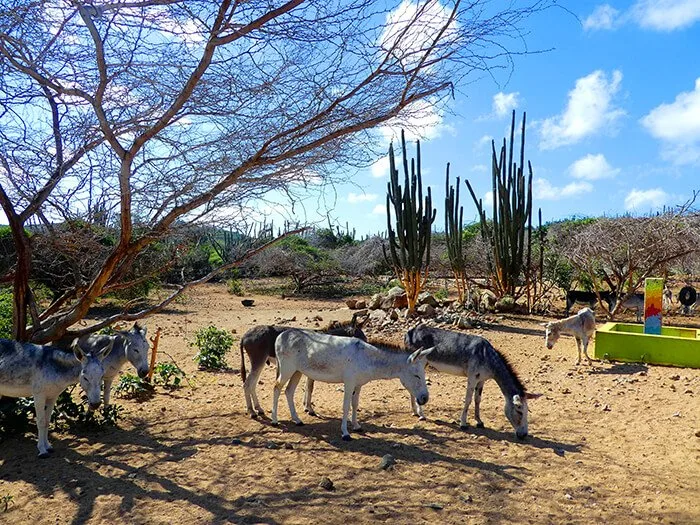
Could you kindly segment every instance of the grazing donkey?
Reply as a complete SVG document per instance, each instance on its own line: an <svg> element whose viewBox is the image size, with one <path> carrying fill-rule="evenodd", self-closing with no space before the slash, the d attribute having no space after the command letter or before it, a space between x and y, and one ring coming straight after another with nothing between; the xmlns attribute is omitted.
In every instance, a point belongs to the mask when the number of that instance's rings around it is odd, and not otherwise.
<svg viewBox="0 0 700 525"><path fill-rule="evenodd" d="M566 302L565 315L569 316L571 307L577 304L586 305L592 309L595 309L598 299L595 292L568 290L566 296ZM599 294L602 300L608 304L608 309L611 310L614 308L614 293L610 291L600 291Z"/></svg>
<svg viewBox="0 0 700 525"><path fill-rule="evenodd" d="M428 357L428 363L438 371L454 375L467 377L467 384L465 402L460 421L460 428L465 431L468 427L467 414L473 395L475 399L475 417L478 428L483 428L484 424L480 417L480 404L484 382L493 378L500 387L505 399L505 415L514 428L519 439L524 439L528 433L528 407L527 400L537 398L541 394L532 394L527 392L506 358L485 339L479 336L472 335L420 325L408 331L405 337L405 344L412 349L434 347L433 351ZM415 400L412 396L411 403L414 414L424 419L422 408L415 405Z"/></svg>
<svg viewBox="0 0 700 525"><path fill-rule="evenodd" d="M290 327L271 325L260 325L252 328L245 333L240 341L241 361L241 376L244 383L244 390L247 412L252 418L264 415L257 396L256 389L259 377L267 360L276 360L275 351L275 341L279 335ZM361 326L354 317L353 320L340 323L333 322L320 331L330 335L350 337L356 337L366 342L366 335L361 331ZM311 394L313 390L313 380L308 378L305 399L306 410L312 415L316 415L311 406ZM250 375L246 377L244 350L248 355L251 365Z"/></svg>
<svg viewBox="0 0 700 525"><path fill-rule="evenodd" d="M621 303L621 307L623 308L635 310L636 320L639 324L641 322L644 311L644 293L634 293L625 298ZM617 302L617 298L613 297L612 304L612 308L614 308Z"/></svg>
<svg viewBox="0 0 700 525"><path fill-rule="evenodd" d="M554 345L562 334L573 335L576 340L578 351L578 359L576 363L578 366L581 361L581 348L583 344L583 352L590 366L592 362L587 353L587 347L591 336L595 333L596 327L595 315L591 309L587 308L583 308L577 314L558 321L554 321L542 324L545 328L545 341L548 349L552 349Z"/></svg>
<svg viewBox="0 0 700 525"><path fill-rule="evenodd" d="M418 350L409 355L404 349L382 342L367 343L357 338L347 338L298 329L289 329L282 333L275 342L278 370L273 396L272 423L277 424L277 413L279 397L282 388L288 383L285 391L292 420L298 425L303 424L294 407L294 393L302 374L317 381L344 384L343 414L341 428L343 440L347 441L351 439L347 426L348 413L352 405L352 428L356 431L362 429L357 421L357 412L361 387L371 380L398 378L406 389L416 398L419 405L425 404L429 397L425 377L426 358L433 349Z"/></svg>
<svg viewBox="0 0 700 525"><path fill-rule="evenodd" d="M81 346L88 352L104 346L111 340L113 341L113 349L104 359L103 363L104 371L104 387L103 401L106 408L109 404L112 383L125 363L129 361L137 371L139 377L144 378L149 374L149 344L146 336L147 328L139 326L138 321L129 331L118 331L112 335L98 335L94 334L80 339Z"/></svg>
<svg viewBox="0 0 700 525"><path fill-rule="evenodd" d="M33 396L37 421L39 458L46 458L53 450L48 438L48 429L55 403L59 395L70 385L78 382L87 395L89 407L94 410L100 406L100 392L104 371L102 360L112 349L115 340L106 341L104 345L87 351L82 348L77 339L73 343L71 353L52 346L45 346L0 339L0 396L15 397L24 397Z"/></svg>

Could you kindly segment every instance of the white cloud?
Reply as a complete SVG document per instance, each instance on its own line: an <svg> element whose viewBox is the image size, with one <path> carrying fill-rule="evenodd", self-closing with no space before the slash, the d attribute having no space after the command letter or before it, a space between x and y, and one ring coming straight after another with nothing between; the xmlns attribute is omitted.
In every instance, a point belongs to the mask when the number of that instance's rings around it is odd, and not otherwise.
<svg viewBox="0 0 700 525"><path fill-rule="evenodd" d="M482 173L487 173L489 170L488 166L484 164L478 164L480 165L475 165L471 167L471 171L473 172Z"/></svg>
<svg viewBox="0 0 700 525"><path fill-rule="evenodd" d="M540 128L541 137L540 148L546 150L577 143L581 140L613 125L625 112L613 105L613 98L620 88L623 74L618 70L613 71L610 80L602 70L597 70L592 73L577 80L574 88L569 92L567 106L562 114L544 120Z"/></svg>
<svg viewBox="0 0 700 525"><path fill-rule="evenodd" d="M670 31L691 26L696 22L700 21L700 0L639 0L631 9L630 13L634 20L643 28L661 31Z"/></svg>
<svg viewBox="0 0 700 525"><path fill-rule="evenodd" d="M444 43L454 41L459 35L457 30L458 26L455 19L450 22L451 8L443 5L438 1L424 1L403 0L397 8L387 14L385 27L379 39L380 46L385 52L389 51L406 68L411 68L419 62L449 21L449 25L441 37Z"/></svg>
<svg viewBox="0 0 700 525"><path fill-rule="evenodd" d="M486 146L491 144L491 142L495 139L490 135L483 135L474 145L474 149L476 150L480 150L485 148Z"/></svg>
<svg viewBox="0 0 700 525"><path fill-rule="evenodd" d="M407 107L396 117L378 128L386 145L390 142L399 143L402 129L404 130L406 141L414 141L419 139L428 140L438 138L446 131L452 128L444 122L443 110L428 100L419 100Z"/></svg>
<svg viewBox="0 0 700 525"><path fill-rule="evenodd" d="M492 209L493 207L493 191L487 191L483 196L481 200L482 200L482 204L484 209Z"/></svg>
<svg viewBox="0 0 700 525"><path fill-rule="evenodd" d="M640 210L640 208L659 208L668 203L670 196L660 188L653 188L655 189L644 190L632 189L629 194L624 198L625 209L629 211Z"/></svg>
<svg viewBox="0 0 700 525"><path fill-rule="evenodd" d="M518 95L519 97L519 92L507 93L500 92L493 96L493 111L497 117L503 117L509 114L513 110L517 108L519 104Z"/></svg>
<svg viewBox="0 0 700 525"><path fill-rule="evenodd" d="M591 15L586 18L583 23L583 28L586 30L609 30L614 28L617 24L620 12L608 4L604 4L596 7Z"/></svg>
<svg viewBox="0 0 700 525"><path fill-rule="evenodd" d="M591 180L595 180L607 178L612 178L619 174L620 168L613 168L608 162L603 154L589 154L572 163L568 170L571 176L577 179Z"/></svg>
<svg viewBox="0 0 700 525"><path fill-rule="evenodd" d="M378 204L373 208L372 213L374 215L386 215L386 206L382 204Z"/></svg>
<svg viewBox="0 0 700 525"><path fill-rule="evenodd" d="M674 102L657 106L647 115L640 120L642 124L652 136L662 141L662 156L678 165L696 163L700 163L700 78L697 78L694 91L684 92L677 95Z"/></svg>
<svg viewBox="0 0 700 525"><path fill-rule="evenodd" d="M357 194L350 192L347 197L347 201L350 203L369 202L375 201L379 197L375 194Z"/></svg>
<svg viewBox="0 0 700 525"><path fill-rule="evenodd" d="M535 198L543 200L559 200L563 198L572 197L591 192L593 188L591 184L587 182L573 182L561 187L555 187L547 179L541 178L533 180L533 193Z"/></svg>

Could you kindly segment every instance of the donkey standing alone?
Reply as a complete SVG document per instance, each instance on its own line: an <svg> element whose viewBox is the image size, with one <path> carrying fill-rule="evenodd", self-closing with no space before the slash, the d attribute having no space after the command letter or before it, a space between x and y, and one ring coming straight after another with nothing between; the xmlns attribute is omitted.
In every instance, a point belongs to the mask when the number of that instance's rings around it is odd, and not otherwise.
<svg viewBox="0 0 700 525"><path fill-rule="evenodd" d="M267 360L276 360L275 349L275 342L279 335L290 327L274 325L258 325L247 331L240 340L241 364L241 376L244 383L244 394L248 414L253 418L264 415L257 396L256 389L260 375ZM321 330L325 334L348 337L356 337L366 342L366 336L354 317L353 320L341 323L333 322ZM305 399L306 411L315 416L311 403L311 394L313 390L313 380L308 378ZM251 365L250 375L246 377L244 350L248 355Z"/></svg>
<svg viewBox="0 0 700 525"><path fill-rule="evenodd" d="M54 406L58 397L68 386L79 382L81 387L87 394L89 407L94 410L100 406L100 393L104 371L102 360L112 349L115 340L107 341L105 345L89 351L83 350L77 340L73 341L72 352L66 352L56 347L45 346L0 339L0 397L33 397L35 406L38 434L39 458L45 458L54 450L48 439L48 430Z"/></svg>
<svg viewBox="0 0 700 525"><path fill-rule="evenodd" d="M505 401L505 415L514 428L519 439L525 438L528 433L528 407L527 400L537 398L541 394L532 394L527 392L507 359L482 337L420 325L410 330L405 335L405 344L412 349L434 347L434 351L428 357L429 364L440 372L467 377L467 384L465 402L460 421L460 428L464 430L468 429L467 414L473 395L475 399L475 417L478 428L483 428L484 424L480 417L480 403L485 380L494 379L502 391ZM411 404L415 414L424 419L422 408L416 405L412 396Z"/></svg>
<svg viewBox="0 0 700 525"><path fill-rule="evenodd" d="M351 439L347 426L348 414L352 404L352 430L361 430L357 420L357 411L361 387L371 380L399 378L404 387L416 398L419 405L425 404L429 398L425 377L426 360L432 349L420 349L409 355L406 351L382 342L368 343L356 338L347 338L298 329L290 329L280 334L275 343L278 368L277 378L274 389L271 419L273 424L277 424L277 413L279 397L282 388L288 383L285 391L292 420L298 425L303 424L294 407L294 394L302 374L317 381L344 384L343 414L341 427L342 439L347 441Z"/></svg>
<svg viewBox="0 0 700 525"><path fill-rule="evenodd" d="M554 345L562 334L574 336L577 344L578 353L577 366L581 361L581 349L583 345L583 352L590 366L592 362L587 352L588 342L596 330L595 315L591 309L587 308L583 308L577 314L561 320L542 323L545 328L545 342L548 349L552 349Z"/></svg>

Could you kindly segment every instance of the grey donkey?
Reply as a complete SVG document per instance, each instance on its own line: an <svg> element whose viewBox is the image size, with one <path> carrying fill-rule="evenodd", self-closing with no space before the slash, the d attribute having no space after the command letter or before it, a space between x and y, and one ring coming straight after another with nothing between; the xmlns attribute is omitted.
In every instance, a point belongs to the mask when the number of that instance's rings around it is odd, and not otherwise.
<svg viewBox="0 0 700 525"><path fill-rule="evenodd" d="M113 349L103 360L104 376L103 402L105 407L109 405L110 401L111 386L115 378L119 373L124 364L128 361L134 366L140 378L145 378L149 371L149 343L146 335L147 331L146 327L141 327L137 321L131 329L117 332L111 335L102 335L92 334L80 339L81 347L88 351L103 347L108 341L113 341Z"/></svg>
<svg viewBox="0 0 700 525"><path fill-rule="evenodd" d="M502 391L505 401L504 413L514 429L518 438L523 440L528 434L528 399L538 398L541 394L532 394L527 392L507 359L482 337L420 325L410 330L405 335L405 343L411 350L434 347L433 352L428 355L428 363L438 371L454 375L467 377L467 384L464 408L461 415L460 428L464 430L468 428L467 413L473 396L475 400L475 417L478 428L483 428L484 424L480 417L480 403L485 380L494 379ZM411 403L414 413L424 419L422 408L416 405L412 397Z"/></svg>
<svg viewBox="0 0 700 525"><path fill-rule="evenodd" d="M48 429L55 403L59 395L70 385L78 382L87 395L89 407L94 410L100 406L100 390L104 373L102 361L112 349L115 340L104 341L104 345L88 350L82 348L76 339L72 345L72 352L68 352L52 346L45 346L0 339L0 397L33 397L37 421L39 458L46 458L53 450L48 438Z"/></svg>
<svg viewBox="0 0 700 525"><path fill-rule="evenodd" d="M264 415L264 411L261 407L256 392L256 387L265 363L271 360L276 362L275 347L275 341L279 335L290 327L275 325L259 325L252 328L245 333L240 341L241 363L241 376L244 383L244 390L247 412L252 418L256 418L260 415ZM368 340L361 329L361 324L354 317L353 320L341 323L333 322L319 331L327 334L348 337L356 337L364 341ZM308 378L305 396L306 411L315 416L310 402L314 381ZM248 355L251 365L250 376L246 374L244 350Z"/></svg>

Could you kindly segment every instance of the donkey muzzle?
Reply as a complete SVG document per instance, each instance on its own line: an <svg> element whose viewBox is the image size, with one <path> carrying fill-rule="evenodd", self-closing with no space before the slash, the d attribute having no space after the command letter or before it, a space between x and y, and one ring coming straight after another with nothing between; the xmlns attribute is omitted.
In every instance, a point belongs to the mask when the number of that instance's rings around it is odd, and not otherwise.
<svg viewBox="0 0 700 525"><path fill-rule="evenodd" d="M516 431L516 437L521 440L525 439L527 437L528 433L527 431Z"/></svg>
<svg viewBox="0 0 700 525"><path fill-rule="evenodd" d="M429 395L427 394L416 398L417 403L420 405L424 405L428 402L429 398Z"/></svg>
<svg viewBox="0 0 700 525"><path fill-rule="evenodd" d="M139 378L143 379L144 378L148 376L149 370L148 368L144 369L141 369L137 371Z"/></svg>

